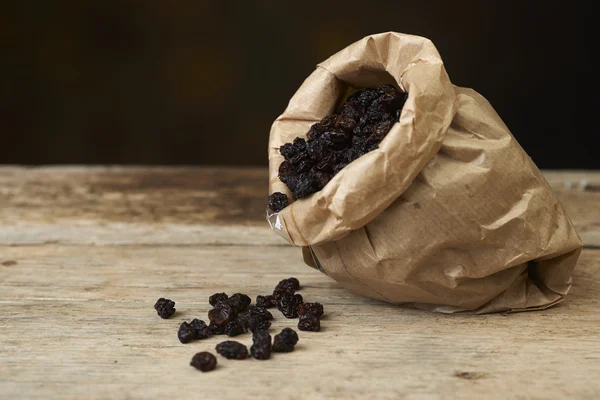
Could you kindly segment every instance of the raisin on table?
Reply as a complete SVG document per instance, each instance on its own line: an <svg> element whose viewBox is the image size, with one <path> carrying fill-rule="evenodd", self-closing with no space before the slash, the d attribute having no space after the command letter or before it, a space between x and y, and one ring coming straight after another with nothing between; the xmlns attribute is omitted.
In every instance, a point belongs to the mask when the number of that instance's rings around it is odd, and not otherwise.
<svg viewBox="0 0 600 400"><path fill-rule="evenodd" d="M284 292L295 293L300 288L300 284L297 278L292 277L287 279L281 280L276 286L273 292L273 297L276 305L279 300Z"/></svg>
<svg viewBox="0 0 600 400"><path fill-rule="evenodd" d="M190 325L195 331L198 340L199 339L203 339L208 338L211 334L210 330L209 328L204 321L196 319L193 319L190 323Z"/></svg>
<svg viewBox="0 0 600 400"><path fill-rule="evenodd" d="M296 345L299 339L297 333L293 329L289 328L284 328L280 333L275 336L273 341L272 350L276 352L290 352L294 350L294 346Z"/></svg>
<svg viewBox="0 0 600 400"><path fill-rule="evenodd" d="M251 303L251 298L244 294L236 293L230 297L227 302L233 309L236 314L240 312L245 310Z"/></svg>
<svg viewBox="0 0 600 400"><path fill-rule="evenodd" d="M214 324L219 326L226 325L229 321L234 319L237 315L236 309L229 304L225 302L221 302L216 304L216 306L208 312L208 316L210 321Z"/></svg>
<svg viewBox="0 0 600 400"><path fill-rule="evenodd" d="M271 295L269 295L263 296L260 295L256 297L256 306L267 308L270 308L275 307L276 303L275 298Z"/></svg>
<svg viewBox="0 0 600 400"><path fill-rule="evenodd" d="M292 294L289 292L284 292L281 297L277 305L279 311L287 318L297 318L298 316L297 310L299 305L302 304L303 300L302 296L299 294Z"/></svg>
<svg viewBox="0 0 600 400"><path fill-rule="evenodd" d="M236 320L234 321L230 321L225 327L225 334L232 337L237 336L241 334L246 333L248 328L247 328L243 322Z"/></svg>
<svg viewBox="0 0 600 400"><path fill-rule="evenodd" d="M175 302L169 299L159 298L155 303L154 307L160 317L164 319L168 319L175 313L176 309L174 308Z"/></svg>
<svg viewBox="0 0 600 400"><path fill-rule="evenodd" d="M218 335L225 334L226 332L226 325L216 325L212 323L208 326L208 330L211 336L212 335Z"/></svg>
<svg viewBox="0 0 600 400"><path fill-rule="evenodd" d="M248 354L248 350L246 346L241 343L234 341L225 341L220 343L216 347L216 351L223 356L228 359L237 359L239 360L247 358Z"/></svg>
<svg viewBox="0 0 600 400"><path fill-rule="evenodd" d="M299 318L298 329L304 331L313 331L317 332L320 331L320 319L312 314L309 313Z"/></svg>
<svg viewBox="0 0 600 400"><path fill-rule="evenodd" d="M184 321L180 326L178 330L178 339L179 339L181 343L185 344L190 342L196 339L197 338L196 331L189 323Z"/></svg>
<svg viewBox="0 0 600 400"><path fill-rule="evenodd" d="M319 318L324 314L324 310L323 305L317 302L312 303L308 302L299 305L297 309L297 314L301 317L309 313Z"/></svg>
<svg viewBox="0 0 600 400"><path fill-rule="evenodd" d="M252 355L255 359L264 360L269 359L271 354L271 335L267 331L263 330L256 330L253 334L253 344L250 349Z"/></svg>
<svg viewBox="0 0 600 400"><path fill-rule="evenodd" d="M190 363L190 365L203 372L207 372L215 369L217 364L216 357L212 354L208 352L201 352L194 355Z"/></svg>
<svg viewBox="0 0 600 400"><path fill-rule="evenodd" d="M209 297L209 304L214 307L217 303L226 301L228 299L228 295L225 293L215 293Z"/></svg>

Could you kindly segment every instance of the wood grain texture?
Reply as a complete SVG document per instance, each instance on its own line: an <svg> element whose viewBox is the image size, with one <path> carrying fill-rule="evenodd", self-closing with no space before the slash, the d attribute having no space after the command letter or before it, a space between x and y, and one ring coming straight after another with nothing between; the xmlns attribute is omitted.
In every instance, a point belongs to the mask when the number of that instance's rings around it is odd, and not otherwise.
<svg viewBox="0 0 600 400"><path fill-rule="evenodd" d="M0 303L0 398L115 398L119 399L192 397L211 398L355 399L486 398L597 398L600 388L600 193L594 189L600 172L550 172L546 174L574 221L586 244L573 278L575 283L565 303L544 311L505 315L444 315L393 306L350 293L323 274L304 265L299 250L286 245L263 221L267 172L261 169L141 168L0 168ZM213 349L222 337L181 345L175 336L180 321L206 317L208 296L217 291L245 291L252 296L267 293L278 280L294 275L302 281L304 298L324 303L327 313L321 333L300 332L300 341L294 354L277 354L269 361L230 361L218 356L218 370L202 374L187 365L195 352ZM151 306L161 296L175 299L178 311L171 320L161 320ZM272 334L294 323L276 311ZM249 334L238 338L250 345Z"/></svg>

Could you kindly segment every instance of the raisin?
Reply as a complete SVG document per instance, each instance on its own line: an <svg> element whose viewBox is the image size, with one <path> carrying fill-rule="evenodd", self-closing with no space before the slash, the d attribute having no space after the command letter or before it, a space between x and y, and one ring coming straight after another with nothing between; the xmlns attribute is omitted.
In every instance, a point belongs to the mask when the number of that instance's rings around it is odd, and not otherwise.
<svg viewBox="0 0 600 400"><path fill-rule="evenodd" d="M246 329L250 329L252 331L262 328L263 329L267 329L271 326L269 320L273 319L272 314L266 309L262 307L250 307L240 318L240 320L244 325Z"/></svg>
<svg viewBox="0 0 600 400"><path fill-rule="evenodd" d="M275 335L272 346L272 350L276 352L289 352L293 351L294 347L297 343L299 339L297 333L293 329L289 328L284 328L279 334Z"/></svg>
<svg viewBox="0 0 600 400"><path fill-rule="evenodd" d="M280 147L280 152L285 158L279 169L279 178L291 190L293 199L302 199L324 188L332 177L354 160L368 152L377 148L394 123L399 120L407 95L389 84L373 89L366 89L355 92L338 108L337 112L326 117L309 128L307 135L308 141L300 137L295 138L292 143L287 143ZM344 155L341 159L336 155L340 152Z"/></svg>
<svg viewBox="0 0 600 400"><path fill-rule="evenodd" d="M272 314L265 308L259 306L255 306L249 309L250 314L254 315L262 319L267 320L272 320L273 318Z"/></svg>
<svg viewBox="0 0 600 400"><path fill-rule="evenodd" d="M247 329L244 323L236 320L237 321L230 321L225 327L225 334L226 334L231 337L240 335L247 332Z"/></svg>
<svg viewBox="0 0 600 400"><path fill-rule="evenodd" d="M299 304L297 308L297 312L298 316L302 317L306 314L311 314L319 318L324 314L324 310L322 304L316 302L314 303L310 303L306 302L308 303L303 303Z"/></svg>
<svg viewBox="0 0 600 400"><path fill-rule="evenodd" d="M196 319L193 319L190 323L189 325L195 330L197 340L198 339L203 339L208 338L211 334L210 330L209 328L204 321Z"/></svg>
<svg viewBox="0 0 600 400"><path fill-rule="evenodd" d="M314 315L310 313L308 313L301 317L300 318L298 324L298 329L304 331L320 331L320 319Z"/></svg>
<svg viewBox="0 0 600 400"><path fill-rule="evenodd" d="M248 350L246 346L236 341L225 341L217 344L216 348L216 352L228 359L244 359L248 357Z"/></svg>
<svg viewBox="0 0 600 400"><path fill-rule="evenodd" d="M267 330L255 330L253 333L253 344L250 349L252 356L256 359L265 360L270 358L271 350L271 337Z"/></svg>
<svg viewBox="0 0 600 400"><path fill-rule="evenodd" d="M194 340L200 339L204 339L210 336L210 331L208 326L202 321L195 318L192 322L188 323L184 321L180 326L178 332L178 337L181 343L188 343Z"/></svg>
<svg viewBox="0 0 600 400"><path fill-rule="evenodd" d="M280 153L286 160L290 160L292 158L297 154L298 154L298 150L291 143L287 143L280 147Z"/></svg>
<svg viewBox="0 0 600 400"><path fill-rule="evenodd" d="M197 338L196 331L189 323L184 321L180 326L178 330L178 338L182 344L188 343L196 339Z"/></svg>
<svg viewBox="0 0 600 400"><path fill-rule="evenodd" d="M284 292L281 297L277 305L278 308L286 318L298 318L297 308L303 301L303 297L299 294L293 294L289 292Z"/></svg>
<svg viewBox="0 0 600 400"><path fill-rule="evenodd" d="M235 319L237 313L235 309L230 304L225 302L220 302L222 303L217 303L215 307L211 310L208 313L209 320L214 324L220 326L225 325L231 320Z"/></svg>
<svg viewBox="0 0 600 400"><path fill-rule="evenodd" d="M290 161L285 160L280 164L279 171L278 169L280 179L283 177L287 176L294 173L295 171L293 166ZM286 198L287 200L287 195Z"/></svg>
<svg viewBox="0 0 600 400"><path fill-rule="evenodd" d="M268 200L268 206L270 210L274 212L278 212L284 209L289 204L287 195L284 194L280 192L274 192L273 194L269 195Z"/></svg>
<svg viewBox="0 0 600 400"><path fill-rule="evenodd" d="M208 326L208 330L211 336L212 335L218 335L225 334L225 331L226 325L216 325L212 323Z"/></svg>
<svg viewBox="0 0 600 400"><path fill-rule="evenodd" d="M278 283L275 289L276 290L281 289L285 291L294 292L300 289L300 285L299 280L293 277L290 277L290 278L282 280Z"/></svg>
<svg viewBox="0 0 600 400"><path fill-rule="evenodd" d="M276 305L276 301L272 295L268 295L264 296L259 295L256 299L256 305L257 307L270 308L274 307Z"/></svg>
<svg viewBox="0 0 600 400"><path fill-rule="evenodd" d="M257 321L248 328L253 332L257 330L268 330L271 326L271 322L267 320L255 320Z"/></svg>
<svg viewBox="0 0 600 400"><path fill-rule="evenodd" d="M212 354L208 352L201 352L194 355L190 363L190 365L203 372L207 372L215 369L217 364L216 357Z"/></svg>
<svg viewBox="0 0 600 400"><path fill-rule="evenodd" d="M164 319L168 319L175 313L176 309L174 308L175 302L169 299L159 298L155 303L154 307L160 317Z"/></svg>
<svg viewBox="0 0 600 400"><path fill-rule="evenodd" d="M210 305L214 307L215 305L216 307L217 303L225 301L228 299L228 295L225 293L215 293L209 297L209 301Z"/></svg>
<svg viewBox="0 0 600 400"><path fill-rule="evenodd" d="M238 293L236 293L233 295L227 300L229 304L233 309L236 314L240 312L245 310L251 303L251 298L248 296L244 294Z"/></svg>

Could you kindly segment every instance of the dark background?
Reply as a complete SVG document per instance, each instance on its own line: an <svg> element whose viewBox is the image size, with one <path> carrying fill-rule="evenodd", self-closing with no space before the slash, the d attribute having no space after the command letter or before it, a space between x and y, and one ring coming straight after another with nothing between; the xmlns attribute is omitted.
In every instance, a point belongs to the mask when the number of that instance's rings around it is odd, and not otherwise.
<svg viewBox="0 0 600 400"><path fill-rule="evenodd" d="M365 35L392 30L426 36L437 45L453 83L476 89L490 101L531 157L541 168L600 168L594 141L599 134L596 119L596 82L591 80L591 22L592 12L576 1L348 1L344 2L208 1L22 1L0 6L0 44L3 50L0 65L0 163L38 164L55 163L188 164L267 165L267 138L272 121L284 110L288 100L317 63Z"/></svg>

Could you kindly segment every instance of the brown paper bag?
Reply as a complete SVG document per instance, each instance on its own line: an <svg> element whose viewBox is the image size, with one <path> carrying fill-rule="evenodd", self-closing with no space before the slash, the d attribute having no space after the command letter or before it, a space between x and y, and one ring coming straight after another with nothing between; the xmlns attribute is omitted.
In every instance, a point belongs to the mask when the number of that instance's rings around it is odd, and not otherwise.
<svg viewBox="0 0 600 400"><path fill-rule="evenodd" d="M320 192L294 202L279 213L268 216L272 228L294 245L304 247L305 260L351 290L384 301L444 312L470 311L479 313L546 308L563 300L571 285L571 274L583 245L564 210L540 172L487 101L474 90L452 86L436 48L429 39L396 33L371 35L349 46L318 65L291 99L286 110L272 125L269 144L270 193L280 191L291 197L290 191L278 178L278 168L283 159L278 148L298 136L305 137L310 126L334 111L348 86L373 87L390 82L409 94L400 118L377 149L362 156L340 171Z"/></svg>

